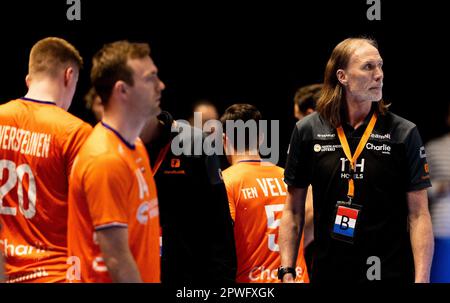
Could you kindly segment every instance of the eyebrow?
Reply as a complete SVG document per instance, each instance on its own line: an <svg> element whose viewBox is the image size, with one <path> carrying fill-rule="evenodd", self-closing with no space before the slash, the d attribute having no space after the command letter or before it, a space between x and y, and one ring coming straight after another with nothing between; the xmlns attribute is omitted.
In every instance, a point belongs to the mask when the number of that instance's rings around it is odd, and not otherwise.
<svg viewBox="0 0 450 303"><path fill-rule="evenodd" d="M152 76L157 75L158 71L155 69L156 70L147 71L144 73L144 77Z"/></svg>
<svg viewBox="0 0 450 303"><path fill-rule="evenodd" d="M361 62L364 64L377 62L375 63L384 63L383 59L378 59L380 60L376 59L369 59Z"/></svg>

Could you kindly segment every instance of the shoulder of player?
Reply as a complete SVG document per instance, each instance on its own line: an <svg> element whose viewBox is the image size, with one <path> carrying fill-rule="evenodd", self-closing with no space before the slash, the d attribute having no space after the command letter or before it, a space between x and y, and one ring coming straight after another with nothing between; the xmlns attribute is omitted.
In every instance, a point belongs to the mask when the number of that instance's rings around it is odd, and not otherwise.
<svg viewBox="0 0 450 303"><path fill-rule="evenodd" d="M379 115L379 119L385 128L391 129L391 136L393 141L403 141L410 135L411 131L417 127L416 124L400 116L388 111L383 115Z"/></svg>
<svg viewBox="0 0 450 303"><path fill-rule="evenodd" d="M39 124L44 125L50 129L56 134L60 134L64 136L71 136L71 134L76 133L80 131L90 133L92 129L90 125L81 119L59 107L48 105L40 107L39 115L36 115L36 120Z"/></svg>
<svg viewBox="0 0 450 303"><path fill-rule="evenodd" d="M94 172L98 170L108 171L108 173L114 174L114 173L127 175L126 172L131 171L127 163L120 155L109 150L104 150L104 151L93 153L80 152L78 162L85 162L83 163L78 163L77 165L81 170L84 166L84 170L88 172Z"/></svg>
<svg viewBox="0 0 450 303"><path fill-rule="evenodd" d="M272 166L275 168L273 169L275 169L280 173L282 174L280 175L284 175L284 168L277 165Z"/></svg>
<svg viewBox="0 0 450 303"><path fill-rule="evenodd" d="M239 164L235 164L222 171L223 179L224 177L224 182L227 184L231 184L235 182L240 178L243 172L243 171Z"/></svg>
<svg viewBox="0 0 450 303"><path fill-rule="evenodd" d="M224 177L228 177L232 176L235 169L235 167L233 166L231 166L222 171L222 173Z"/></svg>
<svg viewBox="0 0 450 303"><path fill-rule="evenodd" d="M417 126L416 125L416 124L400 116L389 111L388 110L385 114L380 116L383 119L387 122L397 126L400 127L407 129L411 129Z"/></svg>
<svg viewBox="0 0 450 303"><path fill-rule="evenodd" d="M59 124L64 126L64 127L68 132L72 132L80 130L90 131L92 130L92 126L78 117L74 115L59 108L60 112L57 117L56 115L55 118L55 122Z"/></svg>
<svg viewBox="0 0 450 303"><path fill-rule="evenodd" d="M18 100L10 100L2 104L0 104L0 115L4 115L9 114L8 111L10 110L14 110L14 107L17 107L18 102L14 102Z"/></svg>
<svg viewBox="0 0 450 303"><path fill-rule="evenodd" d="M321 132L327 132L332 131L330 124L323 119L318 113L319 112L315 112L302 119L296 123L295 129L300 136L302 140L312 140L314 137L314 133Z"/></svg>
<svg viewBox="0 0 450 303"><path fill-rule="evenodd" d="M321 119L319 114L317 113L319 112L314 112L295 123L297 128L301 128L310 127L315 124L320 123Z"/></svg>
<svg viewBox="0 0 450 303"><path fill-rule="evenodd" d="M14 119L20 120L21 118L20 117L25 107L20 101L20 99L13 99L15 100L10 100L0 105L0 116L3 119L1 120L6 119L10 120L11 118Z"/></svg>

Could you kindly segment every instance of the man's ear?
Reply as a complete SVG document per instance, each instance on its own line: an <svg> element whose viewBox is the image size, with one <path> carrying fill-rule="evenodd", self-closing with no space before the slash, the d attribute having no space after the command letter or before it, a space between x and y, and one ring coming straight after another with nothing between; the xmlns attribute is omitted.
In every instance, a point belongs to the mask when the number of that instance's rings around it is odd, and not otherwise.
<svg viewBox="0 0 450 303"><path fill-rule="evenodd" d="M258 150L260 146L261 146L265 139L265 134L261 131L259 131L258 140Z"/></svg>
<svg viewBox="0 0 450 303"><path fill-rule="evenodd" d="M28 89L30 87L31 77L28 73L25 78L25 82Z"/></svg>
<svg viewBox="0 0 450 303"><path fill-rule="evenodd" d="M224 131L222 134L222 136L223 146L225 147L228 141L228 137Z"/></svg>
<svg viewBox="0 0 450 303"><path fill-rule="evenodd" d="M336 73L337 78L340 83L345 86L346 86L348 82L346 73L345 72L343 69L338 69Z"/></svg>
<svg viewBox="0 0 450 303"><path fill-rule="evenodd" d="M71 67L67 67L64 72L64 82L65 86L68 86L69 82L75 77L75 73L73 68Z"/></svg>
<svg viewBox="0 0 450 303"><path fill-rule="evenodd" d="M128 87L126 83L124 81L120 80L114 84L112 91L112 95L121 96L119 97L124 97L128 92Z"/></svg>
<svg viewBox="0 0 450 303"><path fill-rule="evenodd" d="M223 135L223 147L226 154L226 155L230 155L234 153L234 144L226 134L226 132L224 132Z"/></svg>

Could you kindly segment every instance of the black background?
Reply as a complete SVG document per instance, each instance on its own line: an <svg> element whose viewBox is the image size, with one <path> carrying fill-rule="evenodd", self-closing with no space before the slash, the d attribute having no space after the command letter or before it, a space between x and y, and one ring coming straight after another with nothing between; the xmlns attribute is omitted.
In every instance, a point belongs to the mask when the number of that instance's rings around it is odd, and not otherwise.
<svg viewBox="0 0 450 303"><path fill-rule="evenodd" d="M63 37L75 45L85 59L85 68L81 74L78 89L70 111L86 120L91 118L84 109L82 98L89 88L89 73L92 55L105 43L121 39L148 42L152 49L152 56L160 71L160 77L166 84L161 107L172 112L175 118L186 118L194 101L200 98L208 98L218 105L219 111L236 102L252 103L262 111L264 118L280 120L280 147L282 164L292 128L295 122L293 115L293 97L296 89L301 86L322 81L325 64L335 45L346 37L364 35L372 37L379 41L380 52L384 60L384 98L392 104L392 111L416 123L425 142L445 132L444 117L448 102L448 37L449 19L441 1L424 1L418 2L381 0L381 21L369 21L365 15L369 6L365 0L305 1L283 2L239 1L166 1L162 2L130 0L123 1L81 0L81 21L68 21L66 17L68 6L65 0L42 1L18 1L2 4L0 22L2 67L0 97L2 103L26 94L25 79L29 50L36 41L47 36Z"/></svg>

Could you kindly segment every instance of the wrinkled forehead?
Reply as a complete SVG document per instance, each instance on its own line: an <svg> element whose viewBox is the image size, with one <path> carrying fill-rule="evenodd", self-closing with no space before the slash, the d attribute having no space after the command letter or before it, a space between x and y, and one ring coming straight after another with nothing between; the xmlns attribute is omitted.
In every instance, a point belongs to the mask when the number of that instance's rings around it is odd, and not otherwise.
<svg viewBox="0 0 450 303"><path fill-rule="evenodd" d="M349 64L358 64L368 62L378 62L382 61L381 55L379 53L378 49L367 42L363 41L365 42L360 42L355 48L354 52L353 53L350 57Z"/></svg>

